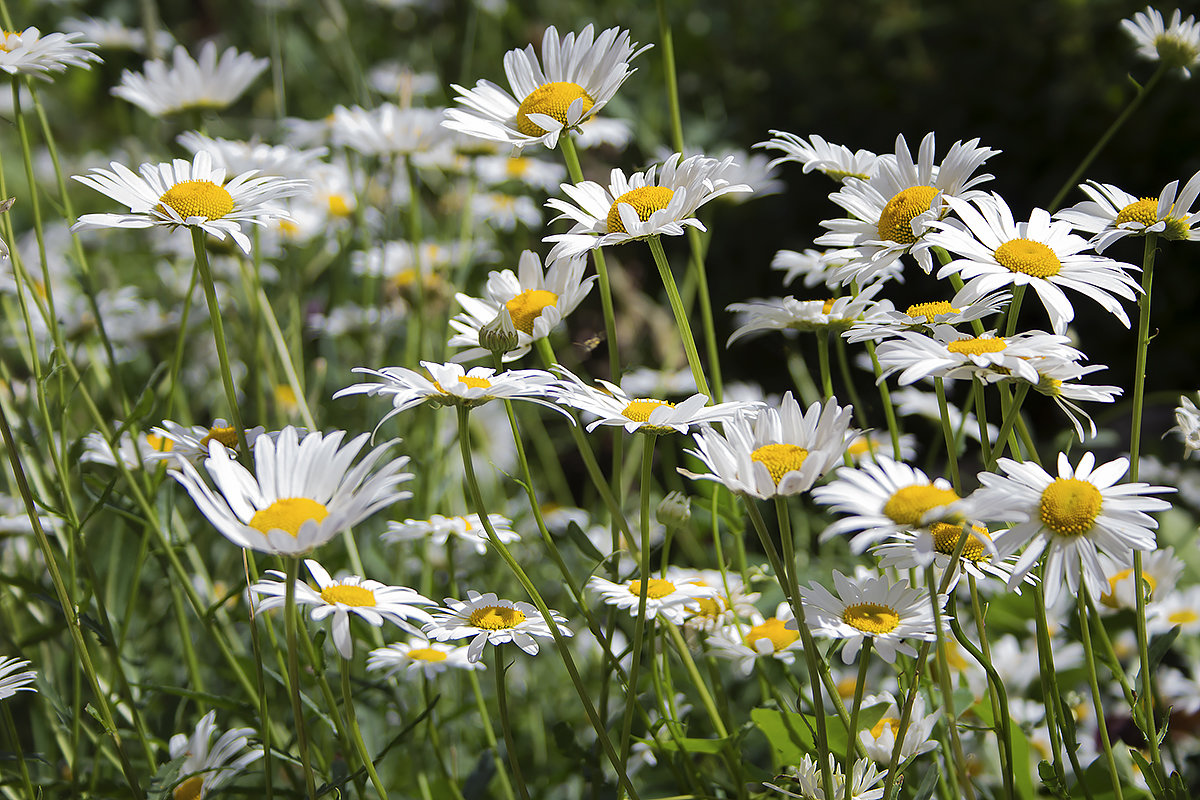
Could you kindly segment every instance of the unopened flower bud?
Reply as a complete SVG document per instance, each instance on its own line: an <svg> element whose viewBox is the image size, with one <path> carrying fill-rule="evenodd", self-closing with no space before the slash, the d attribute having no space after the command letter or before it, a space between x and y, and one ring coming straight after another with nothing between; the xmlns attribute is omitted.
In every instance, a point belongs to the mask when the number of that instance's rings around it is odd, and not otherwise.
<svg viewBox="0 0 1200 800"><path fill-rule="evenodd" d="M670 491L662 500L657 507L656 512L657 521L670 529L684 527L690 520L691 515L690 506L690 499L680 491Z"/></svg>
<svg viewBox="0 0 1200 800"><path fill-rule="evenodd" d="M481 327L479 333L479 339L480 345L492 353L498 355L502 355L518 347L519 337L507 306L501 306L500 310L494 319Z"/></svg>

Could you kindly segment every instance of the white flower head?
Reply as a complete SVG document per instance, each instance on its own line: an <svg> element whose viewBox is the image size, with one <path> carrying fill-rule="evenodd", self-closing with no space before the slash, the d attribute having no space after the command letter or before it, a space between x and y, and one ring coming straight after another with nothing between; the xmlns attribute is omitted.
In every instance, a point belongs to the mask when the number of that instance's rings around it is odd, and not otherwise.
<svg viewBox="0 0 1200 800"><path fill-rule="evenodd" d="M481 594L469 589L466 602L448 597L445 601L448 608L435 610L433 621L424 626L424 632L429 638L439 641L448 641L466 638L472 638L468 651L468 658L472 663L480 660L484 646L489 643L496 645L512 642L530 655L536 655L539 650L538 638L552 638L549 624L533 605L524 602L501 599L494 593ZM571 636L572 632L565 627L566 620L552 611L560 633L564 636Z"/></svg>
<svg viewBox="0 0 1200 800"><path fill-rule="evenodd" d="M252 727L231 728L212 742L216 730L215 721L216 711L210 711L200 720L191 736L175 733L168 742L171 759L183 758L178 773L181 779L173 790L173 797L203 799L214 793L252 763L262 757L263 749L249 745L249 737L257 733Z"/></svg>
<svg viewBox="0 0 1200 800"><path fill-rule="evenodd" d="M1191 456L1200 450L1200 411L1190 397L1180 395L1180 405L1175 408L1176 425L1169 429L1169 432L1177 432L1184 443L1185 456Z"/></svg>
<svg viewBox="0 0 1200 800"><path fill-rule="evenodd" d="M735 661L742 675L749 675L760 659L770 658L789 666L793 665L797 652L802 648L798 628L792 623L793 617L790 606L786 601L777 606L774 616L766 617L756 611L751 614L747 622L732 622L714 631L707 641L714 655Z"/></svg>
<svg viewBox="0 0 1200 800"><path fill-rule="evenodd" d="M1153 233L1169 240L1194 241L1200 239L1200 212L1192 210L1200 193L1200 172L1196 172L1180 189L1178 180L1169 182L1157 196L1138 198L1111 184L1102 184L1090 181L1078 187L1092 199L1057 212L1054 217L1069 222L1074 228L1094 234L1090 243L1100 254L1114 242L1126 236L1142 236Z"/></svg>
<svg viewBox="0 0 1200 800"><path fill-rule="evenodd" d="M875 154L863 149L853 152L843 145L829 143L819 135L813 134L807 139L785 131L771 130L772 138L754 145L753 147L780 151L784 154L769 162L772 167L789 161L801 164L805 173L819 171L841 184L848 178L867 180L874 174L879 157Z"/></svg>
<svg viewBox="0 0 1200 800"><path fill-rule="evenodd" d="M452 537L468 542L480 554L486 553L489 540L479 514L450 517L435 514L427 520L406 519L402 522L394 521L388 523L387 529L380 537L385 541L409 541L427 538L433 546L444 547ZM488 514L488 520L499 540L506 545L520 540L520 534L515 531L510 520L500 514Z"/></svg>
<svg viewBox="0 0 1200 800"><path fill-rule="evenodd" d="M861 704L865 708L887 703L883 716L873 728L861 731L857 737L868 755L875 763L889 764L900 727L900 705L892 694L886 692L879 695L864 697ZM909 724L904 732L900 753L901 763L916 756L937 748L937 741L933 733L933 728L941 717L942 709L936 708L927 715L925 698L918 693L914 700L910 716Z"/></svg>
<svg viewBox="0 0 1200 800"><path fill-rule="evenodd" d="M202 47L199 60L192 59L183 46L175 46L171 65L162 60L147 61L141 74L123 70L120 84L112 89L112 94L138 106L153 116L160 117L192 108L222 109L234 103L269 65L269 61L229 48L223 52L218 61L216 45L210 41Z"/></svg>
<svg viewBox="0 0 1200 800"><path fill-rule="evenodd" d="M445 132L441 125L444 112L440 109L417 107L401 107L391 103L384 103L372 109L364 109L358 106L347 108L340 105L334 109L331 135L333 145L348 148L364 155L384 156L409 155L427 152L445 140Z"/></svg>
<svg viewBox="0 0 1200 800"><path fill-rule="evenodd" d="M146 461L183 459L197 465L209 456L209 442L218 441L228 449L231 455L235 456L239 443L236 429L225 419L216 419L211 426L185 426L170 420L164 420L162 426L153 428L151 433L156 439L150 443L161 445L153 452L146 454ZM267 432L261 425L245 431L246 442L251 448L257 438Z"/></svg>
<svg viewBox="0 0 1200 800"><path fill-rule="evenodd" d="M670 624L681 625L690 614L700 611L700 598L711 599L718 594L714 587L688 582L674 582L666 578L653 577L645 580L644 589L646 594L645 619L650 620L658 617ZM606 604L629 611L631 616L637 615L643 589L643 581L639 578L617 584L599 576L592 576L588 582L588 588L601 596Z"/></svg>
<svg viewBox="0 0 1200 800"><path fill-rule="evenodd" d="M1161 61L1167 68L1178 68L1185 78L1191 77L1189 68L1200 59L1200 25L1191 14L1184 20L1179 9L1174 10L1169 23L1165 23L1162 14L1148 5L1145 11L1135 13L1132 19L1121 20L1121 26L1132 38L1139 56L1150 61Z"/></svg>
<svg viewBox="0 0 1200 800"><path fill-rule="evenodd" d="M368 654L367 671L385 671L385 675L390 676L402 670L407 674L420 673L424 678L431 679L451 670L481 670L486 668L483 663L469 661L467 646L453 645L427 640L423 636L406 643L392 643L384 647L374 649Z"/></svg>
<svg viewBox="0 0 1200 800"><path fill-rule="evenodd" d="M728 339L727 346L739 340L773 330L812 332L831 332L837 334L847 330L863 317L874 304L873 298L884 285L876 283L856 294L824 299L799 300L792 296L730 304L726 309L737 316L738 326Z"/></svg>
<svg viewBox="0 0 1200 800"><path fill-rule="evenodd" d="M1025 331L1006 338L989 332L976 336L961 333L950 326L936 325L929 330L931 335L916 331L901 331L878 345L877 356L885 377L899 372L898 383L903 387L924 378L967 379L975 377L987 384L1018 378L1036 386L1040 381L1038 366L1046 363L1079 361L1084 355L1068 344L1068 337L1039 331Z"/></svg>
<svg viewBox="0 0 1200 800"><path fill-rule="evenodd" d="M12 76L21 75L30 75L49 80L52 72L64 72L69 66L79 66L89 70L92 63L101 61L100 57L89 50L98 46L95 42L82 41L86 36L81 32L41 34L37 27L30 27L20 32L0 31L0 69Z"/></svg>

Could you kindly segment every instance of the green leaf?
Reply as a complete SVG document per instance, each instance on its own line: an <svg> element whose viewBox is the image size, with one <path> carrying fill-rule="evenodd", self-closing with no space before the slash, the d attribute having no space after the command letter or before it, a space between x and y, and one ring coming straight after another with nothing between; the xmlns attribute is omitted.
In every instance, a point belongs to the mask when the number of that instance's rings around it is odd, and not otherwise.
<svg viewBox="0 0 1200 800"><path fill-rule="evenodd" d="M656 745L653 741L647 742L665 752L681 752L712 754L719 754L725 749L730 741L730 738L716 739L688 738L684 737L677 740L668 737Z"/></svg>
<svg viewBox="0 0 1200 800"><path fill-rule="evenodd" d="M914 800L929 800L936 789L939 770L933 769L928 769L916 793Z"/></svg>
<svg viewBox="0 0 1200 800"><path fill-rule="evenodd" d="M751 711L751 719L766 737L779 762L783 764L798 764L804 754L816 754L814 741L815 733L807 717L799 713L762 708L756 708Z"/></svg>
<svg viewBox="0 0 1200 800"><path fill-rule="evenodd" d="M1152 673L1162 660L1181 632L1181 626L1177 625L1165 633L1155 636L1150 642L1148 648L1148 655L1149 669Z"/></svg>
<svg viewBox="0 0 1200 800"><path fill-rule="evenodd" d="M596 562L601 562L606 558L588 538L577 522L571 521L568 525L566 531L566 535L577 548L582 552L584 556Z"/></svg>

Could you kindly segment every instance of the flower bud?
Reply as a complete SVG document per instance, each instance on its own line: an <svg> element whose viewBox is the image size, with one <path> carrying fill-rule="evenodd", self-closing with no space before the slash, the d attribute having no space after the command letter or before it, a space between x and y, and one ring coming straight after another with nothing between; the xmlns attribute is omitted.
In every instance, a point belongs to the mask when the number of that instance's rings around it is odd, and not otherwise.
<svg viewBox="0 0 1200 800"><path fill-rule="evenodd" d="M513 323L511 315L507 307L502 305L498 313L494 319L481 327L479 333L479 339L480 345L492 353L501 356L517 347L519 340L518 333Z"/></svg>
<svg viewBox="0 0 1200 800"><path fill-rule="evenodd" d="M657 507L656 512L657 521L670 529L680 528L687 524L690 520L691 515L689 498L680 491L670 491L662 500Z"/></svg>

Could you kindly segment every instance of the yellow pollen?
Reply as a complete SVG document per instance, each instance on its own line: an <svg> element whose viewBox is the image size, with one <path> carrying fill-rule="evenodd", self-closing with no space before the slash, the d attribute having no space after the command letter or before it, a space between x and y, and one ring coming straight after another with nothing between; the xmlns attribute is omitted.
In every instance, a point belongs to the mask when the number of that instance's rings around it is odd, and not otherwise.
<svg viewBox="0 0 1200 800"><path fill-rule="evenodd" d="M204 775L193 775L177 785L173 792L173 800L197 800L202 796L203 780Z"/></svg>
<svg viewBox="0 0 1200 800"><path fill-rule="evenodd" d="M751 453L751 460L765 465L776 486L788 472L799 470L808 454L808 450L792 444L775 443L760 446Z"/></svg>
<svg viewBox="0 0 1200 800"><path fill-rule="evenodd" d="M832 311L836 298L831 298L824 301L822 308L822 313L827 315Z"/></svg>
<svg viewBox="0 0 1200 800"><path fill-rule="evenodd" d="M693 616L700 617L717 618L729 607L723 598L700 598L696 600L699 608L693 614Z"/></svg>
<svg viewBox="0 0 1200 800"><path fill-rule="evenodd" d="M1190 609L1179 610L1168 615L1168 621L1175 625L1181 625L1196 622L1200 617L1200 613Z"/></svg>
<svg viewBox="0 0 1200 800"><path fill-rule="evenodd" d="M594 104L594 99L577 84L569 82L552 82L538 86L520 104L516 117L518 131L524 135L538 137L548 132L528 119L528 115L534 113L547 115L564 126L568 124L567 114L570 106L576 99L582 99L582 112L585 116Z"/></svg>
<svg viewBox="0 0 1200 800"><path fill-rule="evenodd" d="M650 578L647 583L646 591L648 599L659 599L674 592L676 588L674 584L664 579L654 578ZM639 580L633 580L628 585L629 594L640 597L642 589L642 582Z"/></svg>
<svg viewBox="0 0 1200 800"><path fill-rule="evenodd" d="M927 323L936 315L959 313L960 309L954 307L947 301L932 301L910 305L904 313L910 317L916 319L923 318Z"/></svg>
<svg viewBox="0 0 1200 800"><path fill-rule="evenodd" d="M528 173L530 165L530 159L522 157L512 157L507 160L506 169L507 175L514 178L522 178Z"/></svg>
<svg viewBox="0 0 1200 800"><path fill-rule="evenodd" d="M297 536L302 524L310 520L320 522L328 516L329 511L323 504L308 498L284 498L275 501L269 506L256 512L249 522L249 526L265 534L274 529L282 530L294 537Z"/></svg>
<svg viewBox="0 0 1200 800"><path fill-rule="evenodd" d="M514 628L526 619L526 615L521 611L513 607L501 606L488 606L474 610L468 620L469 624L475 627L490 630L497 630Z"/></svg>
<svg viewBox="0 0 1200 800"><path fill-rule="evenodd" d="M886 606L869 602L865 602L847 606L842 615L843 621L855 628L869 635L877 635L889 633L898 627L900 619L896 611Z"/></svg>
<svg viewBox="0 0 1200 800"><path fill-rule="evenodd" d="M962 534L962 526L943 522L936 522L930 528L934 541L934 548L936 552L948 555L953 555ZM983 539L990 540L990 536L986 528L973 525L963 548L961 558L972 561L980 561L989 559Z"/></svg>
<svg viewBox="0 0 1200 800"><path fill-rule="evenodd" d="M907 188L898 193L888 201L881 213L877 228L880 240L896 242L902 244L911 244L917 240L911 228L912 219L929 210L939 190L931 186L921 185Z"/></svg>
<svg viewBox="0 0 1200 800"><path fill-rule="evenodd" d="M510 314L515 328L532 336L534 323L546 307L557 307L558 296L553 292L542 289L531 289L522 292L514 297L505 304Z"/></svg>
<svg viewBox="0 0 1200 800"><path fill-rule="evenodd" d="M858 438L848 446L846 451L852 458L856 458L870 452L870 442L866 436Z"/></svg>
<svg viewBox="0 0 1200 800"><path fill-rule="evenodd" d="M1001 352L1007 348L1006 341L1000 337L990 338L975 337L956 340L947 344L947 348L949 352L967 355L981 355L987 353Z"/></svg>
<svg viewBox="0 0 1200 800"><path fill-rule="evenodd" d="M353 209L343 195L334 194L328 196L328 206L329 212L332 216L344 218L353 215Z"/></svg>
<svg viewBox="0 0 1200 800"><path fill-rule="evenodd" d="M1133 569L1124 569L1108 578L1109 592L1101 596L1101 602L1110 607L1119 608L1119 602L1116 597L1118 586L1121 582L1129 578L1133 573ZM1142 578L1147 591L1147 600L1152 596L1157 583L1155 577L1143 572Z"/></svg>
<svg viewBox="0 0 1200 800"><path fill-rule="evenodd" d="M416 648L408 652L408 657L414 660L435 663L447 660L447 654L441 651L430 648Z"/></svg>
<svg viewBox="0 0 1200 800"><path fill-rule="evenodd" d="M165 205L171 208L184 220L195 217L201 217L210 220L220 219L233 211L234 206L232 197L226 189L210 181L204 180L189 180L176 184L169 189L159 198L160 208Z"/></svg>
<svg viewBox="0 0 1200 800"><path fill-rule="evenodd" d="M895 491L883 507L883 514L898 525L907 526L918 526L927 512L934 508L952 503L960 498L953 490L940 488L932 484L917 484L900 488Z"/></svg>
<svg viewBox="0 0 1200 800"><path fill-rule="evenodd" d="M628 403L622 411L622 415L631 420L641 423L646 423L654 410L660 407L674 407L675 404L668 401L642 398L643 399L635 399Z"/></svg>
<svg viewBox="0 0 1200 800"><path fill-rule="evenodd" d="M674 191L670 188L659 186L647 186L631 190L619 196L611 206L607 218L607 229L609 233L629 233L620 217L619 205L623 203L631 205L641 221L646 222L655 211L666 209L673 197Z"/></svg>
<svg viewBox="0 0 1200 800"><path fill-rule="evenodd" d="M471 531L473 527L468 517L463 516L457 516L452 519L461 520L465 527L463 531Z"/></svg>
<svg viewBox="0 0 1200 800"><path fill-rule="evenodd" d="M153 449L160 452L170 452L173 448L174 442L166 437L151 434L146 437L147 444Z"/></svg>
<svg viewBox="0 0 1200 800"><path fill-rule="evenodd" d="M215 440L228 447L234 449L239 445L236 429L231 426L218 427L214 426L208 432L200 441L200 445L206 449L211 441Z"/></svg>
<svg viewBox="0 0 1200 800"><path fill-rule="evenodd" d="M1051 248L1043 243L1023 238L1018 238L1004 242L993 252L996 261L1011 272L1024 274L1038 278L1047 278L1060 273L1061 262Z"/></svg>
<svg viewBox="0 0 1200 800"><path fill-rule="evenodd" d="M775 617L771 617L758 625L752 627L744 638L744 643L753 650L756 642L763 639L768 640L771 644L774 652L779 652L787 648L799 638L798 630L791 630L786 627L786 622Z"/></svg>
<svg viewBox="0 0 1200 800"><path fill-rule="evenodd" d="M839 695L844 699L848 699L853 697L856 691L857 685L857 680L853 677L848 677L841 680L836 683L836 688Z"/></svg>
<svg viewBox="0 0 1200 800"><path fill-rule="evenodd" d="M1147 227L1155 224L1157 220L1158 197L1153 198L1143 198L1122 208L1114 220L1114 225L1118 227L1125 223L1135 222Z"/></svg>
<svg viewBox="0 0 1200 800"><path fill-rule="evenodd" d="M468 387L469 388L491 388L492 385L488 379L486 378L465 375L459 378L459 383Z"/></svg>
<svg viewBox="0 0 1200 800"><path fill-rule="evenodd" d="M1089 482L1072 478L1057 478L1043 491L1039 504L1039 516L1043 525L1055 534L1061 536L1078 536L1090 531L1100 513L1102 505L1102 496L1099 490Z"/></svg>
<svg viewBox="0 0 1200 800"><path fill-rule="evenodd" d="M340 604L352 606L376 606L374 591L355 585L332 585L320 591L320 596L327 604Z"/></svg>
<svg viewBox="0 0 1200 800"><path fill-rule="evenodd" d="M879 720L871 730L871 735L874 739L878 739L884 734L885 728L895 731L899 729L900 719L885 716Z"/></svg>

